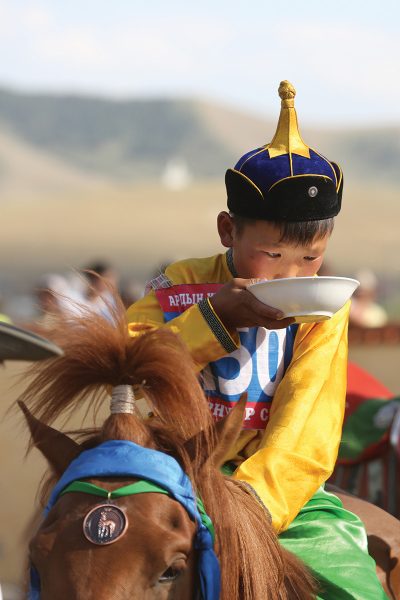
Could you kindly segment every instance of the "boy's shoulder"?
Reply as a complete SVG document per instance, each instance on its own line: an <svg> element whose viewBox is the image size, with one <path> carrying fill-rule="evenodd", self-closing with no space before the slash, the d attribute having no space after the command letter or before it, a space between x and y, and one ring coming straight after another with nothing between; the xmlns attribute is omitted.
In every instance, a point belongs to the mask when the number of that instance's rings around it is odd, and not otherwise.
<svg viewBox="0 0 400 600"><path fill-rule="evenodd" d="M177 285L187 283L224 283L230 280L232 276L229 270L225 253L221 253L209 257L193 258L184 259L170 264L165 270L157 279L165 281L163 287L168 287L168 285Z"/></svg>

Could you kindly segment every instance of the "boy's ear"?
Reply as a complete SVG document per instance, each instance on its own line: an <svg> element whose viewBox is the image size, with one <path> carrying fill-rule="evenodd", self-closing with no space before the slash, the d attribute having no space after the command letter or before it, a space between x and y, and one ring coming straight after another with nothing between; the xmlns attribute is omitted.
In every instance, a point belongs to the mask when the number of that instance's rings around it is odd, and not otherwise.
<svg viewBox="0 0 400 600"><path fill-rule="evenodd" d="M217 227L221 242L224 247L230 248L233 246L234 232L234 223L232 217L225 211L223 211L218 214L217 221Z"/></svg>

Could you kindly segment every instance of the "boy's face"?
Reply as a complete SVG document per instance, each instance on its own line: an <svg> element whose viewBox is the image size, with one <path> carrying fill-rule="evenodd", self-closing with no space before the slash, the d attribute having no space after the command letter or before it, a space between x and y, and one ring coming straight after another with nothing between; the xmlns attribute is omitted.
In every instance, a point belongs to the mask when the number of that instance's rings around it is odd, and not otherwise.
<svg viewBox="0 0 400 600"><path fill-rule="evenodd" d="M321 265L329 238L329 234L322 239L314 239L311 243L304 246L289 242L281 242L281 232L279 227L267 221L257 221L244 225L242 230L238 232L231 217L228 213L224 212L218 216L218 229L222 244L226 247L231 247L233 251L233 260L239 278L252 279L256 278L271 279L311 276L315 275Z"/></svg>

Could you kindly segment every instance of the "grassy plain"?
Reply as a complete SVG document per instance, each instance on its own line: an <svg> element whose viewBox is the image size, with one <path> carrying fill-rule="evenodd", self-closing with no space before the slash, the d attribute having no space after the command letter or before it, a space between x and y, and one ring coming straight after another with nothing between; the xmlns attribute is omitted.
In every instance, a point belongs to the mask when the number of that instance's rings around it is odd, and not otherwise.
<svg viewBox="0 0 400 600"><path fill-rule="evenodd" d="M173 191L156 184L141 186L96 185L60 190L56 193L45 190L41 196L5 195L1 201L0 242L0 275L10 277L13 273L20 286L23 280L30 284L44 271L78 267L96 257L107 257L125 275L144 279L148 273L166 260L172 260L182 257L208 255L220 250L215 223L217 213L225 208L226 198L222 182L195 183L180 191ZM398 224L400 220L400 206L397 193L393 188L349 186L346 190L342 212L337 219L336 226L327 257L336 274L350 274L363 267L371 267L376 273L396 276L400 273Z"/></svg>

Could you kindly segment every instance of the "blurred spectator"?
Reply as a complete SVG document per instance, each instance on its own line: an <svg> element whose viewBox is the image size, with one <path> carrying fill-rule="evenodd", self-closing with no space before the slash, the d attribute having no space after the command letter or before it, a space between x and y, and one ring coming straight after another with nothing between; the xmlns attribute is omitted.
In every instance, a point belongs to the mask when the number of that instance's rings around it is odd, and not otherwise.
<svg viewBox="0 0 400 600"><path fill-rule="evenodd" d="M0 321L3 322L8 323L12 323L12 321L10 317L4 313L3 312L3 299L0 292ZM1 597L0 599L1 600Z"/></svg>
<svg viewBox="0 0 400 600"><path fill-rule="evenodd" d="M36 295L39 303L39 307L41 315L40 320L42 325L50 324L52 315L67 314L75 314L81 312L84 302L84 298L74 290L69 283L67 278L61 275L53 273L50 273L43 276L39 281L37 287Z"/></svg>
<svg viewBox="0 0 400 600"><path fill-rule="evenodd" d="M118 282L118 275L116 270L108 263L104 261L98 261L90 264L83 269L83 273L88 283L85 300L87 307L99 314L101 314L107 318L111 318L110 311L115 304L113 296L113 289L117 290Z"/></svg>
<svg viewBox="0 0 400 600"><path fill-rule="evenodd" d="M126 280L121 283L120 287L120 291L121 299L123 303L126 308L130 307L131 305L142 297L144 293L144 286L145 285L133 280Z"/></svg>
<svg viewBox="0 0 400 600"><path fill-rule="evenodd" d="M379 305L376 300L377 296L378 284L375 274L369 269L362 269L355 274L355 278L360 282L360 286L353 295L350 313L350 324L360 327L371 328L385 326L388 320L387 314L383 307Z"/></svg>

